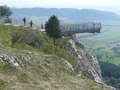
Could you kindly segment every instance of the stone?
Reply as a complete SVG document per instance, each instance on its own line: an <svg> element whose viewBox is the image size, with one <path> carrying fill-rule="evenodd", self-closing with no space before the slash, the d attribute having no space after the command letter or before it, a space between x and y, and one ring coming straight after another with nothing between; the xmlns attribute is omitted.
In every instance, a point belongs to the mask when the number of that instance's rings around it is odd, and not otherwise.
<svg viewBox="0 0 120 90"><path fill-rule="evenodd" d="M73 66L66 60L65 63L67 68L70 72L74 72Z"/></svg>
<svg viewBox="0 0 120 90"><path fill-rule="evenodd" d="M11 65L15 67L19 67L23 66L23 64L20 58L16 56L9 56L5 54L1 54L3 55L0 55L0 59L2 62L6 62Z"/></svg>
<svg viewBox="0 0 120 90"><path fill-rule="evenodd" d="M65 42L63 48L67 50L71 50L72 52L71 56L72 55L73 55L77 57L78 59L78 61L74 69L74 71L79 73L80 74L81 74L90 78L96 82L98 83L102 83L102 81L101 70L97 59L95 55L88 51L84 49L77 49L74 41L73 40L69 40ZM68 64L67 65L69 68L69 70L72 66Z"/></svg>
<svg viewBox="0 0 120 90"><path fill-rule="evenodd" d="M34 53L32 52L27 52L28 55L32 55Z"/></svg>

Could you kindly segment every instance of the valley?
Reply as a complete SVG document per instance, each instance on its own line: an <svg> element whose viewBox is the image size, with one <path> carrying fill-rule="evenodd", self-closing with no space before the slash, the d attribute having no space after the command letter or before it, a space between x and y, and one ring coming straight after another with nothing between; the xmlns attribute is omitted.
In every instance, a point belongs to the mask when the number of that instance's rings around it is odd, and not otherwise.
<svg viewBox="0 0 120 90"><path fill-rule="evenodd" d="M94 33L96 34L86 34L85 36L80 34L77 39L78 41L82 43L89 49L95 53L96 53L96 54L100 61L108 62L113 64L120 65L120 54L119 56L120 50L119 51L120 47L120 26L103 26L103 27L100 34Z"/></svg>

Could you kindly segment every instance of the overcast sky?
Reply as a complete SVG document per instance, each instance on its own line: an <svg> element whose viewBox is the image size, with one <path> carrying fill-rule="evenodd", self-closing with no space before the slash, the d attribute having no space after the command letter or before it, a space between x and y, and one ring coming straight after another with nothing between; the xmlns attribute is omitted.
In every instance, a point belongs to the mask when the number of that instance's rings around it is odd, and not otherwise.
<svg viewBox="0 0 120 90"><path fill-rule="evenodd" d="M20 8L29 7L42 7L57 8L77 8L82 9L80 8L90 9L94 9L107 10L115 12L119 12L120 10L120 0L0 0L0 5L7 5L11 7L16 7Z"/></svg>

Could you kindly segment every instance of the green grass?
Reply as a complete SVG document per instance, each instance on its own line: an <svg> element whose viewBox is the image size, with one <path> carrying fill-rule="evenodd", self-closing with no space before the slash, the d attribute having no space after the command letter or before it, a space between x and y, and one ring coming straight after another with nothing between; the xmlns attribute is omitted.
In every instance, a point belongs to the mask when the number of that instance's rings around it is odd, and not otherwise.
<svg viewBox="0 0 120 90"><path fill-rule="evenodd" d="M7 86L7 82L2 80L0 80L0 90L2 90Z"/></svg>
<svg viewBox="0 0 120 90"><path fill-rule="evenodd" d="M9 56L16 56L24 63L24 67L17 69L11 66L4 62L0 62L0 89L3 90L45 90L49 89L56 90L101 90L109 90L109 89L102 86L103 85L98 84L87 78L82 76L77 76L77 74L68 72L67 68L65 64L65 60L67 60L74 66L76 65L77 61L76 57L72 56L71 55L72 52L71 51L67 51L63 49L62 50L62 45L64 45L64 41L65 41L71 38L65 38L61 39L56 42L57 46L54 46L53 43L52 39L50 38L44 33L37 31L32 30L32 32L36 33L35 37L31 39L30 38L26 39L28 35L26 32L27 31L32 29L28 28L20 27L8 26L0 25L0 54L6 54ZM19 38L13 45L12 40L12 36L15 32L19 32L21 38L25 37L23 39ZM19 58L20 56L24 56L26 58L30 55L26 54L29 52L33 52L32 57L31 55L31 60L28 62ZM40 47L35 46L37 45L32 44L34 41L40 44ZM78 46L77 46L78 48L80 47Z"/></svg>

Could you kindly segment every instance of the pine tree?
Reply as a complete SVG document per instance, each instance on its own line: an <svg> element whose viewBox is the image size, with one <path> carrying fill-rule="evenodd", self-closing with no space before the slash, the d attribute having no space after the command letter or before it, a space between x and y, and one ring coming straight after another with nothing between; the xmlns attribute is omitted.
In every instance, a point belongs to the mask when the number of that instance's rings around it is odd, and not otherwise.
<svg viewBox="0 0 120 90"><path fill-rule="evenodd" d="M51 16L48 21L47 23L46 21L45 28L46 32L48 36L52 37L54 41L54 45L55 45L56 39L61 38L61 33L60 24L58 18L55 16Z"/></svg>

